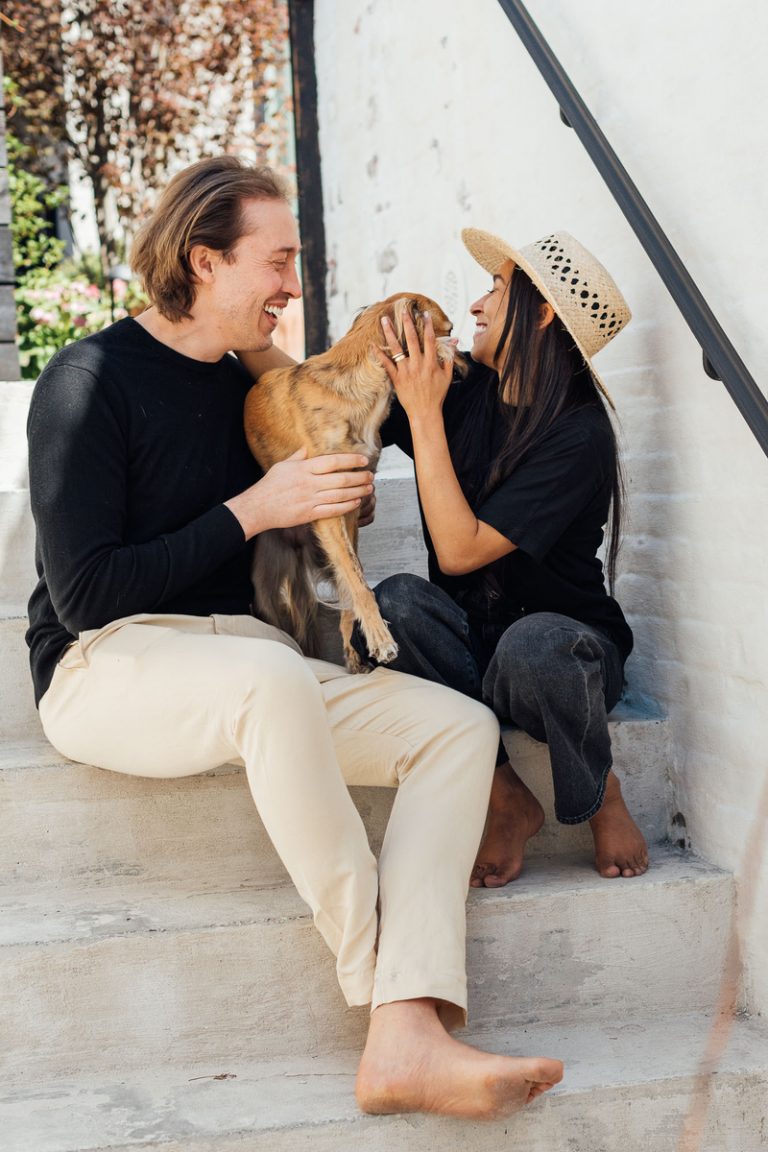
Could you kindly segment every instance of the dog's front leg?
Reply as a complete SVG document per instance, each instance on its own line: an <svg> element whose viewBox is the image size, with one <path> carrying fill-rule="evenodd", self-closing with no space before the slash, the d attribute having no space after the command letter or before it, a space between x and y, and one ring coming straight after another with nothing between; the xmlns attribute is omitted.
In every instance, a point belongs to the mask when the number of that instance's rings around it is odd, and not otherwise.
<svg viewBox="0 0 768 1152"><path fill-rule="evenodd" d="M340 517L315 521L313 527L330 563L343 606L341 626L346 666L351 671L361 671L361 662L350 643L352 618L359 620L369 653L378 663L387 663L397 655L397 646L381 616L374 594L367 584L344 519Z"/></svg>

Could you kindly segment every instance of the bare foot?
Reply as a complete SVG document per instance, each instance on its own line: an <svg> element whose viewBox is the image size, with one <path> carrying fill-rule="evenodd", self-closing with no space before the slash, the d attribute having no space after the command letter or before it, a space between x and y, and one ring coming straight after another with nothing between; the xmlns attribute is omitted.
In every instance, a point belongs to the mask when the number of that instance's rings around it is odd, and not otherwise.
<svg viewBox="0 0 768 1152"><path fill-rule="evenodd" d="M424 1112L476 1119L491 1119L510 1115L562 1080L563 1066L560 1061L543 1058L515 1058L489 1054L454 1040L445 1030L438 1017L434 999L420 999L383 1004L373 1012L368 1037L356 1080L356 1098L362 1111L378 1114Z"/></svg>
<svg viewBox="0 0 768 1152"><path fill-rule="evenodd" d="M623 799L620 782L612 770L607 777L604 801L598 813L589 821L594 838L596 866L602 876L608 878L639 876L647 870L649 861L646 843L642 834L633 820Z"/></svg>
<svg viewBox="0 0 768 1152"><path fill-rule="evenodd" d="M492 785L487 825L478 853L470 883L472 887L500 887L517 878L522 870L525 845L529 839L539 831L544 821L544 813L539 801L516 774L508 762L496 768Z"/></svg>

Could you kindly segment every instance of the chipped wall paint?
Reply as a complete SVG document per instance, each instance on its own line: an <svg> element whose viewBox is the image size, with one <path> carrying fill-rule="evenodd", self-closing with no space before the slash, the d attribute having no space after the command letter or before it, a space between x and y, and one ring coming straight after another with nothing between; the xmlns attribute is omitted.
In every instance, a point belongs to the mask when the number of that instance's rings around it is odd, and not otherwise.
<svg viewBox="0 0 768 1152"><path fill-rule="evenodd" d="M327 239L332 265L329 306L334 336L346 329L357 307L395 291L417 289L442 300L465 343L469 337L468 304L484 290L486 278L462 250L458 232L468 224L499 232L513 243L528 243L556 227L569 230L595 251L617 277L634 311L634 322L598 359L620 413L628 473L629 515L618 593L636 631L636 649L627 668L634 698L657 701L672 719L677 769L677 807L694 848L725 868L755 870L742 853L768 767L764 733L768 704L768 646L765 583L768 566L766 461L722 385L702 374L700 350L573 132L563 126L549 92L497 3L469 4L464 0L422 0L397 14L382 0L316 0L316 40ZM768 103L768 76L763 57L768 35L768 8L754 0L728 9L716 0L629 0L615 7L575 5L564 0L530 0L530 9L753 374L761 382L768 359L768 286L762 259L768 156L753 114ZM768 1010L768 867L764 861L746 951L750 1005Z"/></svg>

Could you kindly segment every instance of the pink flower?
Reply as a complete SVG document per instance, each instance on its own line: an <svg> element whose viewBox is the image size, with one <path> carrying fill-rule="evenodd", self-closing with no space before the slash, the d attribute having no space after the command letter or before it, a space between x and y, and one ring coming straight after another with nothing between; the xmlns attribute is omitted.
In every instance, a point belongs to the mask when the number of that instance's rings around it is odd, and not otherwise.
<svg viewBox="0 0 768 1152"><path fill-rule="evenodd" d="M113 286L114 296L116 300L122 300L126 294L127 284L124 280L118 278L113 281Z"/></svg>
<svg viewBox="0 0 768 1152"><path fill-rule="evenodd" d="M56 315L53 313L40 308L35 308L30 311L30 318L44 325L51 325L55 323L56 319Z"/></svg>
<svg viewBox="0 0 768 1152"><path fill-rule="evenodd" d="M83 289L81 289L88 298L95 299L99 299L101 292L98 286L94 284L89 284Z"/></svg>
<svg viewBox="0 0 768 1152"><path fill-rule="evenodd" d="M73 318L73 326L80 328L85 327L86 323L86 317L82 315L78 315Z"/></svg>

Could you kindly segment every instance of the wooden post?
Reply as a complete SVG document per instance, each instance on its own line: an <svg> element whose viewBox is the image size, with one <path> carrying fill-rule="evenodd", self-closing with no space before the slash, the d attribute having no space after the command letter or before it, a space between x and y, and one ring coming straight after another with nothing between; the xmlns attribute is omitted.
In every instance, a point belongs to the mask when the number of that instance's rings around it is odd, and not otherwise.
<svg viewBox="0 0 768 1152"><path fill-rule="evenodd" d="M327 266L325 244L323 200L317 114L317 89L314 46L314 0L288 0L293 88L297 178L299 203L299 220L302 243L302 271L306 353L310 355L325 351L329 344L326 286Z"/></svg>
<svg viewBox="0 0 768 1152"><path fill-rule="evenodd" d="M18 380L20 376L18 353L16 342L16 314L14 294L14 274L10 225L11 210L8 186L4 110L0 107L0 380ZM0 57L0 90L2 86L2 61Z"/></svg>

